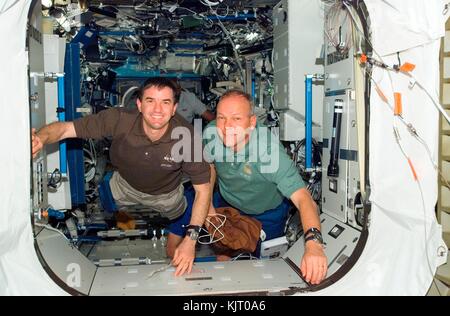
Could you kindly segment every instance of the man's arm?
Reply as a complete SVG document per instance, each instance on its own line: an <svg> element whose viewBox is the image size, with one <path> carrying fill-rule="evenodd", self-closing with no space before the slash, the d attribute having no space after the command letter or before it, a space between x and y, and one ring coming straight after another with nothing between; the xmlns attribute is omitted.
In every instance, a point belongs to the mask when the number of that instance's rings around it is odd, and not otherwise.
<svg viewBox="0 0 450 316"><path fill-rule="evenodd" d="M208 215L212 215L216 214L215 208L213 204L214 192L216 177L217 176L214 164L210 164L211 175L210 180L210 190L211 194L210 201L210 205Z"/></svg>
<svg viewBox="0 0 450 316"><path fill-rule="evenodd" d="M204 103L193 93L189 92L183 92L186 97L186 102L190 102L190 106L193 110L195 114L200 116L204 119L209 122L213 121L216 117L214 113L209 110L208 109Z"/></svg>
<svg viewBox="0 0 450 316"><path fill-rule="evenodd" d="M201 117L207 121L210 122L216 119L216 115L212 112L208 110L207 110L201 114Z"/></svg>
<svg viewBox="0 0 450 316"><path fill-rule="evenodd" d="M312 240L306 243L305 248L305 253L302 260L301 267L301 271L307 282L314 284L318 284L326 277L327 269L327 259L324 253L323 246ZM302 188L293 193L291 197L292 201L299 211L302 225L305 233L312 228L321 229L319 214L318 216L317 207L310 194L306 188Z"/></svg>
<svg viewBox="0 0 450 316"><path fill-rule="evenodd" d="M75 129L73 122L56 122L45 126L36 133L34 129L32 131L32 151L33 159L40 152L45 145L55 143L62 140L69 138L73 138L77 137Z"/></svg>
<svg viewBox="0 0 450 316"><path fill-rule="evenodd" d="M203 226L211 202L210 193L211 195L210 183L198 185L193 185L195 192L195 197L190 225ZM195 257L195 249L196 241L191 240L189 236L186 236L182 242L175 251L173 261L173 265L177 267L175 274L177 276L181 276L186 272L190 275Z"/></svg>
<svg viewBox="0 0 450 316"><path fill-rule="evenodd" d="M90 138L99 139L106 137L112 137L115 135L115 131L120 120L122 112L122 108L112 108L107 110L102 111L97 114L87 116L76 120L72 122L59 122L50 124L44 127L36 134L32 133L33 151L33 158L41 150L43 146L60 141L67 138L74 138L76 137L86 139Z"/></svg>

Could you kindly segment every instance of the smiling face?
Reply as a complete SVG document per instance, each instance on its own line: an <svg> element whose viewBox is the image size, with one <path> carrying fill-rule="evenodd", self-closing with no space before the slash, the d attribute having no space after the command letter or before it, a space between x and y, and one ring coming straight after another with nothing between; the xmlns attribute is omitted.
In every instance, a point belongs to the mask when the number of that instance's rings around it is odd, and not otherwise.
<svg viewBox="0 0 450 316"><path fill-rule="evenodd" d="M175 114L177 106L173 90L171 88L167 87L160 88L156 86L148 87L143 93L142 98L137 100L137 105L139 110L142 114L144 119L144 129L152 131L159 131L167 128L170 120Z"/></svg>
<svg viewBox="0 0 450 316"><path fill-rule="evenodd" d="M238 151L246 145L249 140L251 131L256 127L256 116L252 114L252 106L248 100L244 97L239 95L231 95L224 98L219 102L217 109L217 127L219 136L226 147L232 148L233 150Z"/></svg>

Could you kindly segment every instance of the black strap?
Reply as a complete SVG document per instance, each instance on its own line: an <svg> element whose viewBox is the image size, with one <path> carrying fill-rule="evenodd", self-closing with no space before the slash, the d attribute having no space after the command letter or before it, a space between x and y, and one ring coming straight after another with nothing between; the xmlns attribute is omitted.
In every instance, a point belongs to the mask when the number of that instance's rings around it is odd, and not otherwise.
<svg viewBox="0 0 450 316"><path fill-rule="evenodd" d="M189 225L185 228L187 228L187 230L193 229L194 230L198 233L200 233L201 229L201 226L193 225Z"/></svg>
<svg viewBox="0 0 450 316"><path fill-rule="evenodd" d="M321 230L319 230L316 228L312 228L310 229L306 232L304 236L306 237L311 234L314 236L315 234L319 234L322 235L320 231Z"/></svg>
<svg viewBox="0 0 450 316"><path fill-rule="evenodd" d="M304 243L305 241L305 245L308 241L314 240L315 242L316 238L315 240L315 235L310 235L312 236L306 237Z"/></svg>

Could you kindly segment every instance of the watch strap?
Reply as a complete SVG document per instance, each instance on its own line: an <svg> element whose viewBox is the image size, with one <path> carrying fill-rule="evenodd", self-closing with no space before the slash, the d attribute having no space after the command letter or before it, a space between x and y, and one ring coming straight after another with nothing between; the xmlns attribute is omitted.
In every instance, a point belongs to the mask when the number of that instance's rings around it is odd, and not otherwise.
<svg viewBox="0 0 450 316"><path fill-rule="evenodd" d="M315 228L312 228L310 229L306 232L304 236L307 237L309 237L311 235L315 236L316 234L320 234L322 237L321 231L319 229Z"/></svg>

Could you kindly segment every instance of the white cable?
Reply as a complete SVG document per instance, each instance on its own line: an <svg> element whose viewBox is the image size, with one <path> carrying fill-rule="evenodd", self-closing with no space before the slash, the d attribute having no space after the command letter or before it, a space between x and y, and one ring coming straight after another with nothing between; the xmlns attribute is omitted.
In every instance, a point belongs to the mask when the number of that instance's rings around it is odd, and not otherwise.
<svg viewBox="0 0 450 316"><path fill-rule="evenodd" d="M426 256L428 267L433 278L434 278L434 273L430 261L428 244L427 240L428 236L427 227L427 218L425 201L424 197L424 193L419 179L416 179L421 196L424 220L424 230L425 248ZM382 63L386 64L383 59L378 53L375 49L370 41L366 37L364 33L359 26L356 19L353 15L350 7L347 3L343 2L353 20L354 24L357 29L363 36L367 43L372 47L373 51L378 57ZM409 157L402 146L399 131L394 121L393 125L394 131L394 136L399 147L403 155L408 163L412 163ZM439 108L438 104L434 99L430 93L421 85L416 81L418 84L428 95L432 99L434 104ZM391 84L393 91L395 91L393 79L390 72L388 68L387 71ZM412 125L407 123L403 118L396 116L398 119L408 126L412 127ZM410 167L412 169L414 168L411 164ZM409 75L414 78L412 74ZM370 79L374 81L372 77ZM376 203L373 204L377 205Z"/></svg>
<svg viewBox="0 0 450 316"><path fill-rule="evenodd" d="M93 167L86 173L85 174L85 182L87 183L91 181L95 178L96 170L96 169L97 168Z"/></svg>
<svg viewBox="0 0 450 316"><path fill-rule="evenodd" d="M337 50L343 51L347 51L352 47L352 42L350 38L351 34L351 21L348 21L349 14L346 10L344 17L342 19L342 8L341 10L342 3L337 2L329 8L325 18L325 27L324 32L330 42ZM341 25L345 25L346 29L345 31L341 26L337 30L336 27ZM345 38L339 38L344 31ZM341 46L344 42L345 46Z"/></svg>
<svg viewBox="0 0 450 316"><path fill-rule="evenodd" d="M206 17L202 14L200 14L188 8L184 7L180 7L182 6L178 7L179 9L183 9L188 11L194 14L195 15L191 16L197 19L203 19Z"/></svg>
<svg viewBox="0 0 450 316"><path fill-rule="evenodd" d="M409 132L425 149L427 153L431 163L433 167L439 174L445 186L447 186L450 190L450 182L444 176L442 171L437 164L436 164L430 149L428 145L423 138L421 138L412 124L407 121L402 115L397 116L398 120L404 124L406 128ZM378 84L374 79L371 74L367 72L364 68L363 70L370 78L370 79L374 84L377 89L381 90ZM389 107L391 111L395 111L393 107L388 100L383 100L383 103Z"/></svg>
<svg viewBox="0 0 450 316"><path fill-rule="evenodd" d="M433 167L437 170L440 175L442 180L446 186L450 188L450 184L434 161L430 149L426 143L418 134L412 123L407 122L403 116L400 115L395 117L400 120L406 127L413 137L414 137L423 145L427 152ZM442 106L422 84L417 79L412 73L400 72L409 77L415 81L413 85L417 84L427 95L433 102L433 104L449 123L450 125L450 119L448 115ZM382 63L386 64L383 59L374 48L371 42L365 37L364 32L360 29L359 25L356 20L351 11L351 8L344 3L349 11L350 15L352 18L357 29L363 37L369 44L372 48L374 52ZM375 87L381 91L378 82L376 82L371 73L369 73L364 67L363 71L369 76L371 81L375 84ZM392 90L395 91L393 79L391 74L391 70L386 69L390 82ZM386 105L394 112L394 107L390 104L388 100L383 100ZM395 70L397 73L399 72Z"/></svg>
<svg viewBox="0 0 450 316"><path fill-rule="evenodd" d="M237 50L236 45L230 33L224 25L220 19L222 17L223 19L223 16L218 15L217 11L212 8L212 6L216 6L220 4L223 0L220 0L220 2L213 2L206 0L201 0L200 2L206 6L208 6L213 14L217 17L217 22L220 27L227 37L231 44L233 49L234 55L235 53L236 62L239 68L242 82L245 82L244 70L241 63L239 53ZM227 5L227 15L229 14L228 9L229 7Z"/></svg>
<svg viewBox="0 0 450 316"><path fill-rule="evenodd" d="M427 217L425 201L423 189L420 180L415 175L415 182L417 182L418 187L420 194L422 202L422 208L424 219L424 232L425 248L425 252L426 260L428 265L429 271L434 279L434 272L430 261L429 254L428 240ZM409 164L411 169L415 168L414 167L410 158L407 154L403 147L401 143L401 139L398 128L394 126L394 136L399 147L403 155ZM413 169L412 172L416 172Z"/></svg>
<svg viewBox="0 0 450 316"><path fill-rule="evenodd" d="M95 145L92 139L89 139L89 143L91 151L91 152L93 155L93 164L96 165L97 165L97 153L95 147Z"/></svg>
<svg viewBox="0 0 450 316"><path fill-rule="evenodd" d="M229 14L229 7L227 4L226 14L223 16L218 14L217 9L215 10L210 7L211 11L211 13L212 11L214 15L219 18L226 18ZM237 15L237 12L236 13Z"/></svg>
<svg viewBox="0 0 450 316"><path fill-rule="evenodd" d="M412 78L414 81L413 85L417 84L427 95L432 101L437 110L441 113L449 124L450 124L450 116L448 115L443 107L429 91L429 90L425 88L423 84L411 73L407 73L401 72L404 74Z"/></svg>
<svg viewBox="0 0 450 316"><path fill-rule="evenodd" d="M237 259L248 258L251 260L258 260L258 258L253 256L251 253L242 253L237 256L231 259L231 261L236 261Z"/></svg>
<svg viewBox="0 0 450 316"><path fill-rule="evenodd" d="M150 279L151 278L158 273L163 272L170 268L172 265L172 263L169 263L169 264L151 272L149 274L147 277L147 279Z"/></svg>
<svg viewBox="0 0 450 316"><path fill-rule="evenodd" d="M227 218L225 215L219 214L209 214L206 220L214 229L213 233L211 234L206 230L202 228L201 230L205 231L207 234L202 236L198 239L198 243L204 245L208 245L216 243L220 241L226 237L220 229L223 228L226 222ZM211 217L216 217L220 224L217 226L208 219ZM208 238L209 236L209 240L208 242L204 242L200 239L204 238ZM218 234L222 237L217 238L219 239L214 239L216 236L217 233Z"/></svg>
<svg viewBox="0 0 450 316"><path fill-rule="evenodd" d="M117 6L113 5L105 5L103 6L99 6L100 8L111 7L117 10L117 13L120 17L120 15L124 17L128 17L128 18L139 22L140 23L144 24L145 22L145 21L135 16L131 15L127 13L126 13Z"/></svg>
<svg viewBox="0 0 450 316"><path fill-rule="evenodd" d="M217 1L219 2L214 2L207 0L200 0L201 3L207 6L212 7L210 6L215 6L220 5L223 0Z"/></svg>
<svg viewBox="0 0 450 316"><path fill-rule="evenodd" d="M84 162L88 164L88 165L92 167L87 171L85 173L85 182L87 183L91 181L95 178L96 170L96 163L97 165L96 157L95 148L93 148L93 144L89 143L91 150L84 148L83 150L89 157L84 159ZM91 151L92 149L94 152L93 154Z"/></svg>
<svg viewBox="0 0 450 316"><path fill-rule="evenodd" d="M119 107L124 107L126 106L125 101L127 101L127 98L134 93L139 90L139 87L135 86L133 86L129 88L123 95L121 105L120 103Z"/></svg>
<svg viewBox="0 0 450 316"><path fill-rule="evenodd" d="M242 82L245 82L244 70L241 63L239 53L237 50L236 44L235 43L231 35L228 31L224 25L220 20L220 17L217 21L219 25L223 31L226 35L232 46L234 54L235 54L236 62L239 68Z"/></svg>

